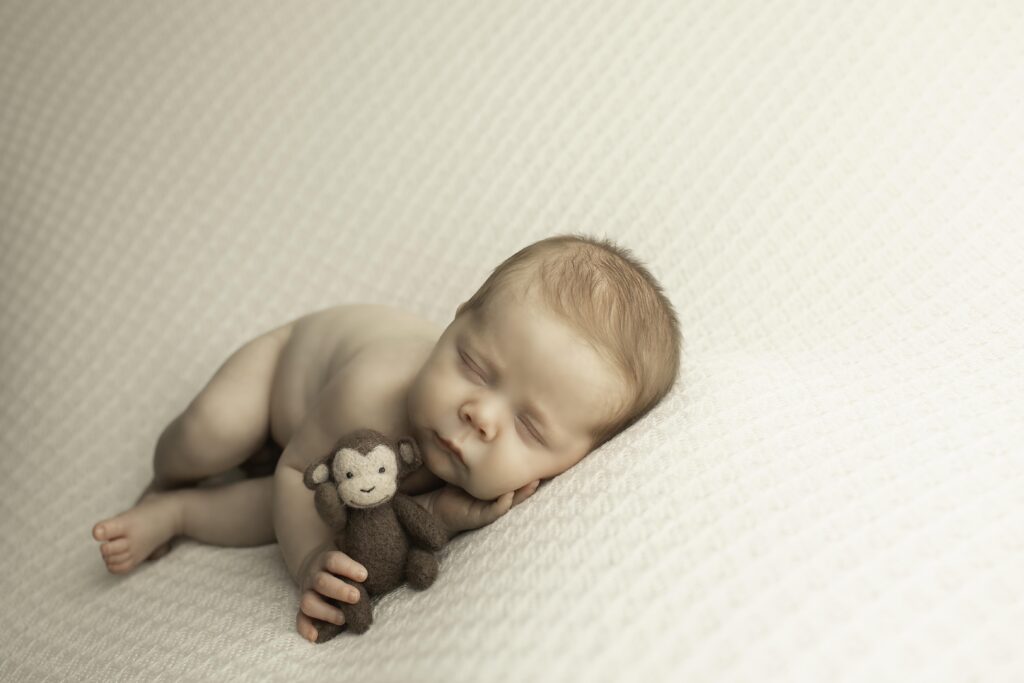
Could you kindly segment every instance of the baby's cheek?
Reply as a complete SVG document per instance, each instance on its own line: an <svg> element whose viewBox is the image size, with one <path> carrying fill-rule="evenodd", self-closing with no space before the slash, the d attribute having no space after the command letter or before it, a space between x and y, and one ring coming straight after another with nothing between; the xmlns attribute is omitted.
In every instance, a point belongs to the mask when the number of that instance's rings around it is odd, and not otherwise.
<svg viewBox="0 0 1024 683"><path fill-rule="evenodd" d="M425 468L436 476L440 476L443 474L438 471L436 457L432 449L428 447L422 450L422 457L423 465Z"/></svg>
<svg viewBox="0 0 1024 683"><path fill-rule="evenodd" d="M467 485L465 490L479 500L493 500L513 489L508 487L508 482L493 469L486 466L482 466L477 468L471 481Z"/></svg>
<svg viewBox="0 0 1024 683"><path fill-rule="evenodd" d="M421 421L427 416L429 403L426 399L428 391L425 385L425 378L421 377L414 384L410 390L408 398L408 409L412 418Z"/></svg>
<svg viewBox="0 0 1024 683"><path fill-rule="evenodd" d="M428 403L430 397L434 392L435 379L433 373L425 372L420 375L414 383L411 392L411 396L414 403L418 406L422 406Z"/></svg>

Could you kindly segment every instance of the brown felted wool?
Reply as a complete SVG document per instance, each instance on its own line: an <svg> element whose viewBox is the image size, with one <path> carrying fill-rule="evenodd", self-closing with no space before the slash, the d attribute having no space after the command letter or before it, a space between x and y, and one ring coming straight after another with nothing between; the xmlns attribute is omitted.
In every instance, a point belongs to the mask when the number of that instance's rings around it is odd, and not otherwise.
<svg viewBox="0 0 1024 683"><path fill-rule="evenodd" d="M346 628L353 633L364 633L372 623L371 597L390 591L407 581L415 589L425 589L433 583L439 569L433 552L441 549L448 539L447 533L437 519L408 496L398 492L398 482L421 465L421 457L416 443L410 439L399 439L395 444L374 430L357 430L342 437L328 454L308 467L304 474L304 484L314 492L316 510L333 531L335 546L366 568L369 575L364 582L356 582L338 578L360 590L360 600L354 604L326 599L344 613L345 627L314 619L318 634L317 643L326 642Z"/></svg>

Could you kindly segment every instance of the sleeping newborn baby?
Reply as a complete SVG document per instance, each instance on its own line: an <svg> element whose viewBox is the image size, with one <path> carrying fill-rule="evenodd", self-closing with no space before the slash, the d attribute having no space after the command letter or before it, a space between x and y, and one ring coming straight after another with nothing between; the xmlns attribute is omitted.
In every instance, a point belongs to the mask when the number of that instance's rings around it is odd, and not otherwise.
<svg viewBox="0 0 1024 683"><path fill-rule="evenodd" d="M428 321L392 307L348 304L309 314L249 341L230 356L186 409L165 428L156 445L153 480L132 509L94 525L93 533L109 572L126 574L144 560L161 558L177 535L223 546L251 546L277 541L301 596L296 624L301 636L316 641L313 619L342 624L343 614L324 598L355 603L359 594L338 577L362 581L366 570L332 546L332 532L320 518L302 476L307 466L327 454L341 435L359 428L375 429L393 440L409 435L419 444L424 465L402 481L400 489L438 517L450 535L489 524L532 494L541 482L557 476L647 413L670 391L678 372L682 339L673 307L650 272L626 250L609 241L576 235L552 237L525 247L498 266L443 331ZM250 462L261 452L280 455L273 474L215 486L195 484Z"/></svg>

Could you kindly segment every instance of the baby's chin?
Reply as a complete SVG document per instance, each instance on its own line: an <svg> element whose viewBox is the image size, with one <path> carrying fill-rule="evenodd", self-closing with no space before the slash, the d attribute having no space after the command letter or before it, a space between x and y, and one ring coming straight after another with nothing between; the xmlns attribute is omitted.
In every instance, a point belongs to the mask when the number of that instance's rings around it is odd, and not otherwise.
<svg viewBox="0 0 1024 683"><path fill-rule="evenodd" d="M466 493L475 498L484 501L493 501L495 500L506 492L496 492L488 490L481 490L471 485L463 486L462 485L453 483L453 485L460 486Z"/></svg>
<svg viewBox="0 0 1024 683"><path fill-rule="evenodd" d="M450 472L445 471L445 468L440 468L436 466L436 464L431 456L424 454L422 466L432 474L447 483L455 485L450 476Z"/></svg>

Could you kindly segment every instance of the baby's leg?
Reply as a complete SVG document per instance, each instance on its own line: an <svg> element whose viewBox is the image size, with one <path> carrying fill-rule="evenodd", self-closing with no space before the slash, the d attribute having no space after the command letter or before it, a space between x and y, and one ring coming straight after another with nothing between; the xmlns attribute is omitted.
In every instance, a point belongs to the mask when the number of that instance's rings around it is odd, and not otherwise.
<svg viewBox="0 0 1024 683"><path fill-rule="evenodd" d="M293 323L289 323L252 340L233 353L216 372L204 388L190 403L183 413L171 422L158 439L154 457L154 479L158 488L168 488L192 482L227 471L241 464L267 441L270 434L270 403L274 377L280 355L291 334Z"/></svg>
<svg viewBox="0 0 1024 683"><path fill-rule="evenodd" d="M124 524L122 518L139 510L146 501L153 502L156 493L229 471L243 462L266 443L270 434L270 399L278 360L291 335L294 322L277 328L248 342L230 356L183 412L169 424L158 439L154 457L154 478L131 510L97 523L93 529L93 537L102 543L101 553L105 559L124 554L124 549L134 544L130 537L121 542L123 533L130 533L140 540L134 547L150 547L154 560L169 550L168 542L153 547L148 539L167 536L170 530L165 522L157 529L144 530L141 525L147 519L167 522L168 514L136 514L131 524ZM165 499L160 498L161 510L168 507Z"/></svg>
<svg viewBox="0 0 1024 683"><path fill-rule="evenodd" d="M241 481L213 488L186 488L151 493L127 512L97 525L97 534L115 539L103 545L101 552L110 572L119 574L129 572L152 554L154 549L181 535L209 544L234 547L262 545L275 541L272 516L273 476Z"/></svg>

